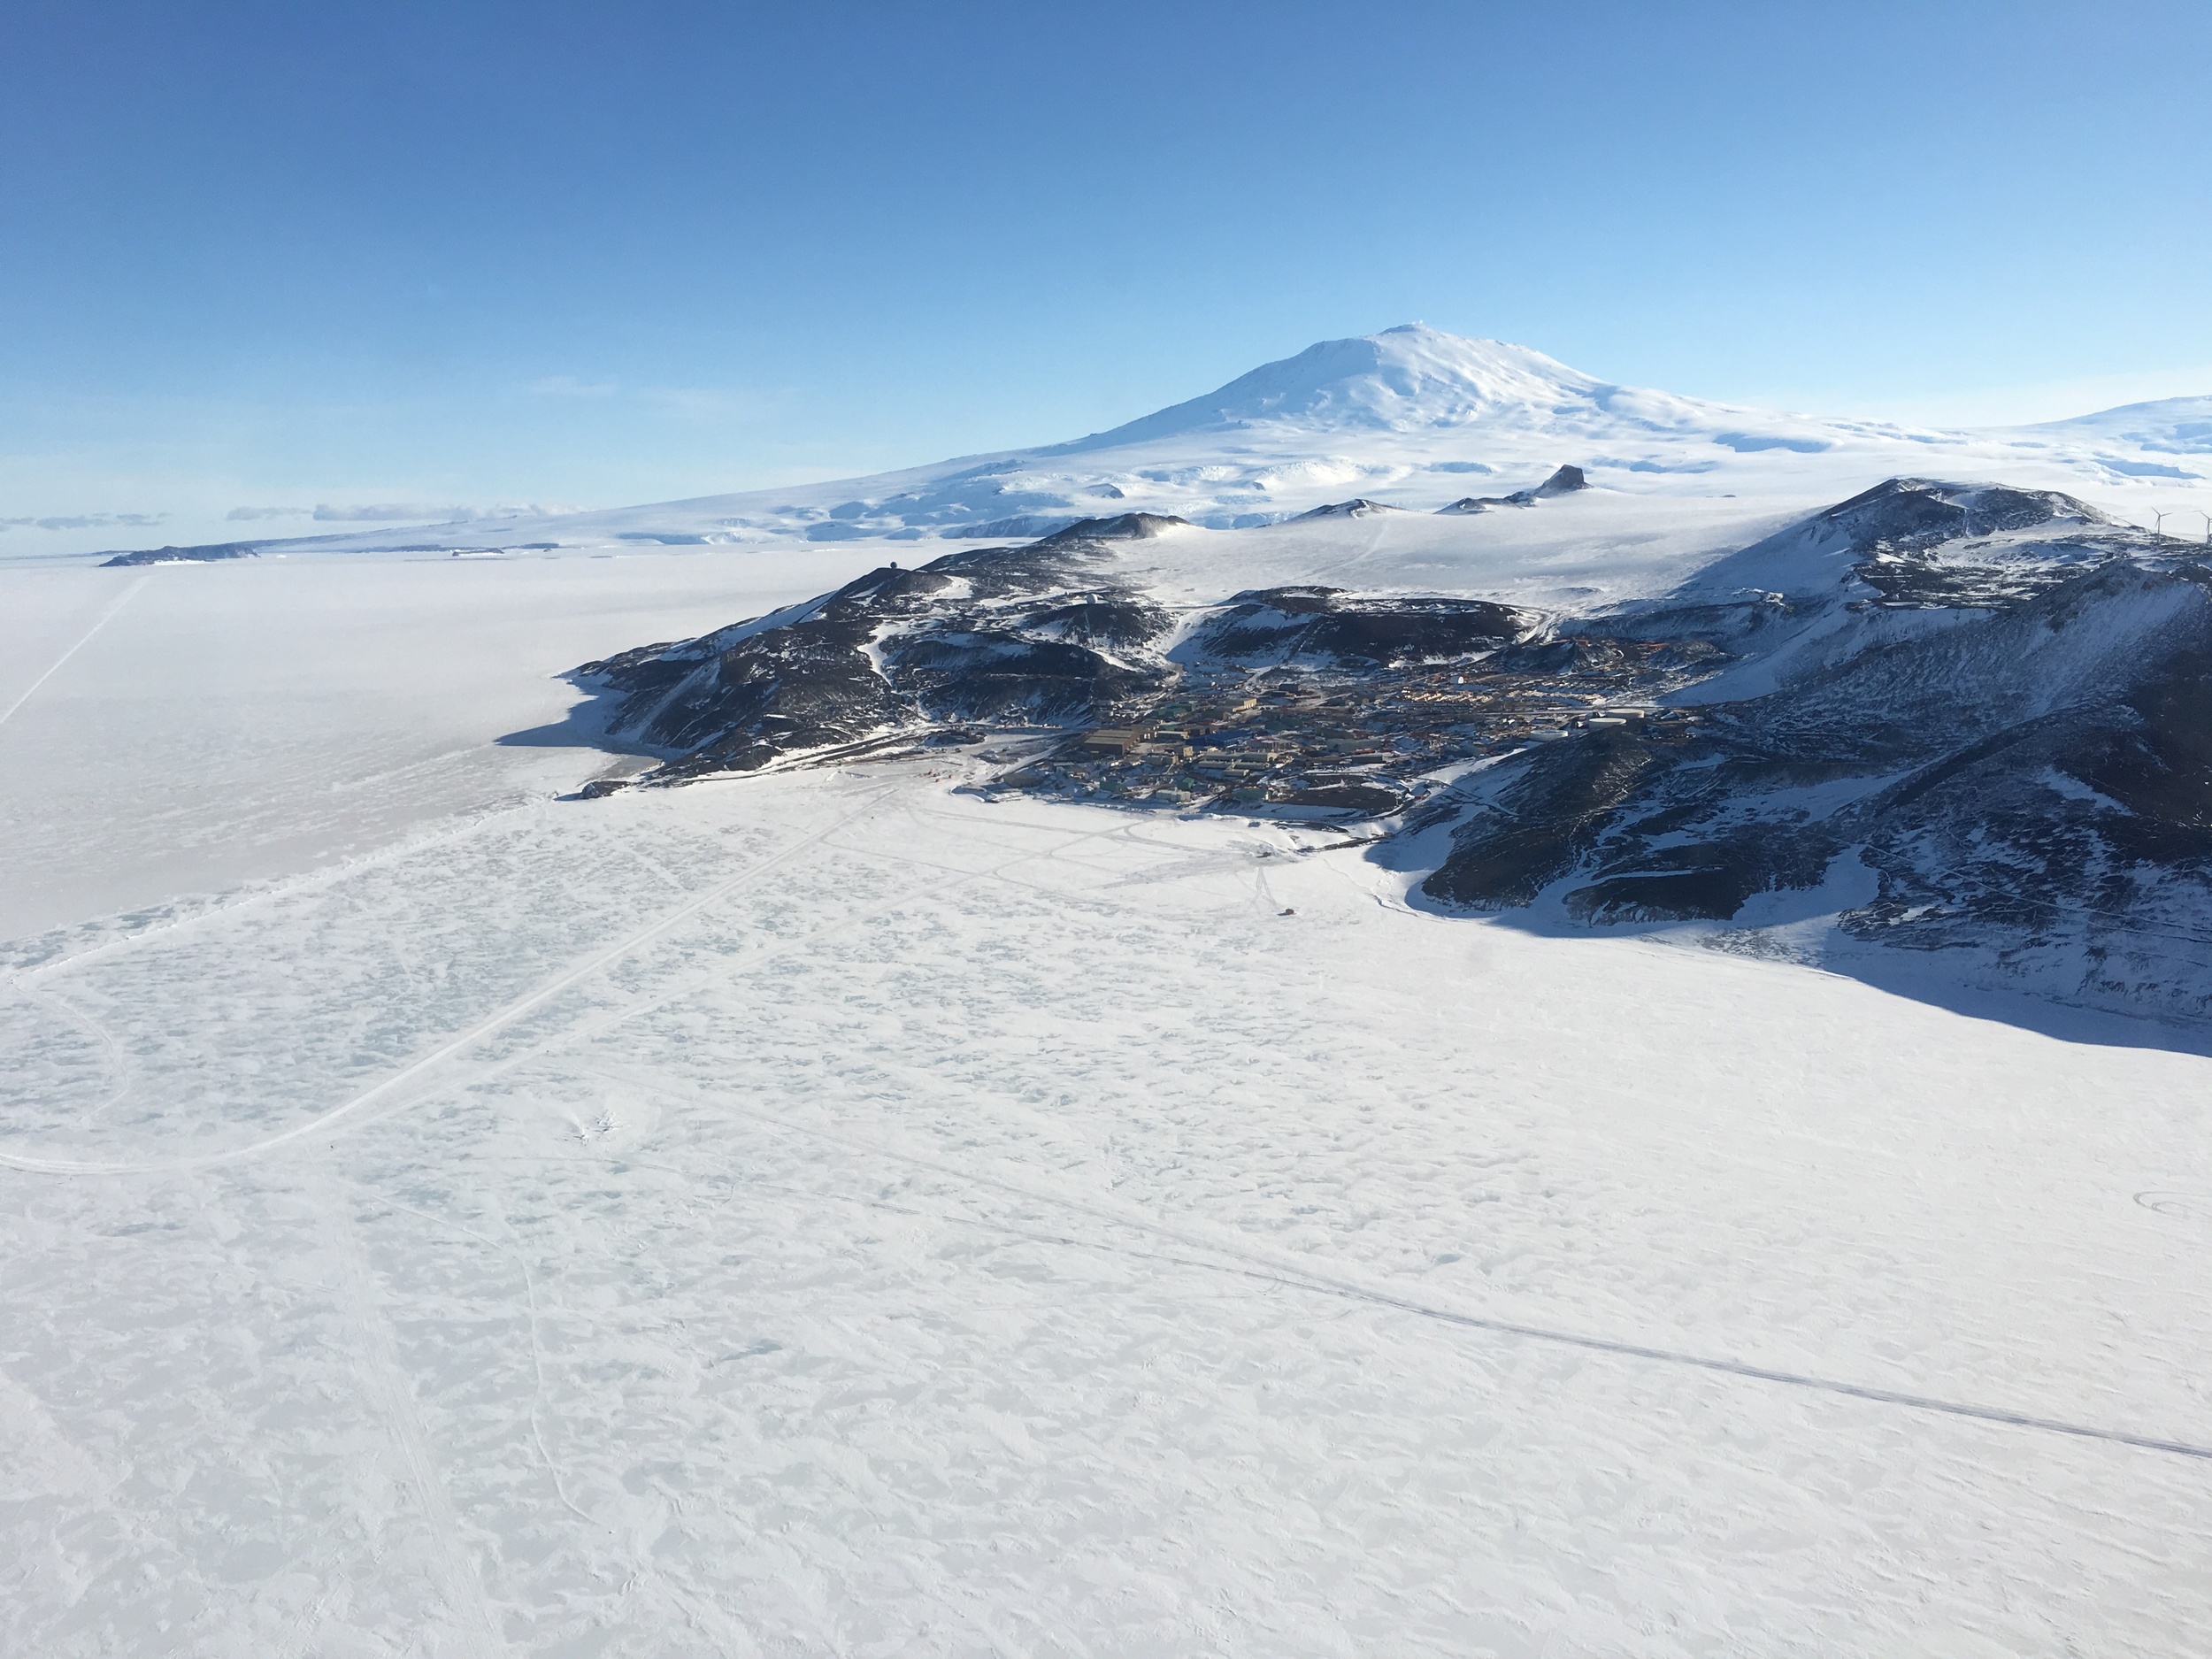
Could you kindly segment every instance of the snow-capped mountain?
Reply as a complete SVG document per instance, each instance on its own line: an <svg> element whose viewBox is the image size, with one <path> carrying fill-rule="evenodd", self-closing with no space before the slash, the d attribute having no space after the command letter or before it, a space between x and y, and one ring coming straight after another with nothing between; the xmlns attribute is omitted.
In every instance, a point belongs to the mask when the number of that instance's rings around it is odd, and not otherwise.
<svg viewBox="0 0 2212 1659"><path fill-rule="evenodd" d="M1214 391L1060 448L1062 453L1109 449L1191 434L1239 431L1264 426L1403 433L1483 425L1522 431L1542 431L1563 420L1572 423L1619 390L1531 349L1498 341L1465 339L1412 324L1376 334L1321 342L1290 358L1263 365Z"/></svg>
<svg viewBox="0 0 2212 1659"><path fill-rule="evenodd" d="M1046 534L1081 518L1140 510L1219 529L1273 524L1350 497L1429 512L1471 495L1502 495L1538 485L1562 463L1582 467L1594 487L1639 496L1755 497L1810 509L1897 474L1977 478L2070 491L2136 519L2160 507L2212 499L2212 464L2203 464L2207 399L2177 399L2037 427L1961 433L1740 407L1609 383L1525 347L1407 325L1371 335L1321 342L1201 396L1073 442L961 458L872 477L613 510L248 544L243 549L517 549L546 546L1003 539Z"/></svg>

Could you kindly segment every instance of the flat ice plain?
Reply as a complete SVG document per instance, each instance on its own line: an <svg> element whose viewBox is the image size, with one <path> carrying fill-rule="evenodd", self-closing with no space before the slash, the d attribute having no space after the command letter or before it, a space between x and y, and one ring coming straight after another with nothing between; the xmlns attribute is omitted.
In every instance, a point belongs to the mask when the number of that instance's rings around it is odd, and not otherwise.
<svg viewBox="0 0 2212 1659"><path fill-rule="evenodd" d="M0 1164L0 1650L17 1655L2179 1655L2212 1622L2212 1333L2206 1318L2212 1062L2107 1023L2097 1042L1977 1018L1817 972L1633 938L1565 940L1409 910L1393 878L1325 833L956 795L956 758L557 802L608 757L491 740L559 718L568 662L830 587L837 564L741 553L455 567L376 560L162 571L88 638L132 572L4 572L20 633L5 703L81 642L0 730L12 789Z"/></svg>

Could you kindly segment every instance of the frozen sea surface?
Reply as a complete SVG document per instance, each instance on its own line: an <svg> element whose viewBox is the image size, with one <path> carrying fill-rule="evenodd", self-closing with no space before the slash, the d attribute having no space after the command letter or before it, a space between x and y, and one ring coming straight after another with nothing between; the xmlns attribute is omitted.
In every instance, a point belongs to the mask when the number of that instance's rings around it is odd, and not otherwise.
<svg viewBox="0 0 2212 1659"><path fill-rule="evenodd" d="M326 864L386 845L420 823L572 787L614 759L551 730L580 695L553 676L581 662L655 638L679 638L834 587L876 560L834 549L628 551L617 556L485 559L301 557L121 570L53 564L0 565L0 939ZM500 746L499 737L533 733L538 741Z"/></svg>
<svg viewBox="0 0 2212 1659"><path fill-rule="evenodd" d="M1635 939L1563 939L1408 910L1402 879L1303 831L956 795L959 758L556 802L608 757L495 738L557 722L574 695L549 675L615 645L700 629L841 580L821 555L678 554L497 565L290 565L12 575L0 757L10 768L0 1042L0 1653L48 1655L2181 1655L2212 1625L2209 1062L2109 1023L1995 1023L1792 966Z"/></svg>

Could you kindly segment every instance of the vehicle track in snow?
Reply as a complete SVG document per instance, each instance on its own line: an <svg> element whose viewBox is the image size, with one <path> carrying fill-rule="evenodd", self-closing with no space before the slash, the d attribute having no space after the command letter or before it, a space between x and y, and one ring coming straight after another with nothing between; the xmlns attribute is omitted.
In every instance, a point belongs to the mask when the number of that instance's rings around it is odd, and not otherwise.
<svg viewBox="0 0 2212 1659"><path fill-rule="evenodd" d="M566 990L649 944L710 905L759 879L874 810L897 786L875 790L861 805L827 826L803 837L662 915L649 925L595 952L349 1099L300 1124L244 1146L180 1158L93 1161L36 1157L0 1150L0 1166L31 1174L88 1177L176 1172L252 1159L285 1146L324 1133L417 1076L464 1052Z"/></svg>
<svg viewBox="0 0 2212 1659"><path fill-rule="evenodd" d="M603 1528L605 1525L579 1505L568 1492L561 1467L546 1443L541 1418L545 1393L545 1364L535 1276L509 1218L503 1213L500 1219L511 1240L505 1245L454 1220L387 1199L389 1207L457 1233L513 1260L520 1271L526 1293L525 1308L533 1367L533 1390L527 1416L533 1443L564 1507L592 1526Z"/></svg>
<svg viewBox="0 0 2212 1659"><path fill-rule="evenodd" d="M1343 1271L1322 1271L1286 1253L1270 1250L1229 1230L1202 1224L1170 1225L1131 1205L1079 1196L1031 1177L983 1171L886 1142L831 1132L718 1096L716 1109L778 1129L1006 1193L1202 1253L1188 1259L1071 1235L1034 1235L1065 1247L1141 1256L1388 1309L1459 1327L1964 1419L2212 1461L2212 1446L1799 1371L1616 1337L1503 1318L1425 1299ZM840 833L913 787L894 784L872 792L861 805L596 953L366 1090L304 1124L244 1147L186 1159L94 1163L0 1155L0 1164L29 1173L74 1176L163 1173L255 1158L342 1128L362 1127L382 1118L363 1110L588 977L653 942L686 918L813 848L835 843ZM994 865L965 870L877 847L841 846L840 850L926 869L952 879L906 891L782 945L717 963L656 995L557 1032L518 1055L441 1087L439 1092L497 1076L561 1048L590 1042L632 1019L780 960L953 887L989 879L1043 891L1010 873L1023 864L1057 857L1087 842L1117 838L1172 851L1131 822L1063 836L1056 846L1025 847ZM579 1067L621 1086L697 1104L702 1102L680 1087L606 1071L587 1061ZM1005 827L1048 833L1062 826L1013 819ZM944 815L910 800L907 809L918 815ZM947 1216L959 1225L995 1225L969 1217Z"/></svg>
<svg viewBox="0 0 2212 1659"><path fill-rule="evenodd" d="M664 914L650 926L596 953L339 1105L302 1124L242 1147L178 1159L72 1160L0 1151L0 1167L31 1174L88 1177L172 1173L250 1160L318 1137L341 1126L363 1129L389 1114L363 1110L472 1048L575 985L652 943L684 920L815 847L836 844L835 837L913 786L898 782L872 791L861 806ZM1007 872L1024 863L1059 856L1083 842L1128 837L1134 826L1118 823L1071 835L1063 826L1053 827L1063 838L1057 845L1026 849L982 871L936 864L877 848L840 846L840 851L934 870L952 879L913 889L788 942L709 964L669 990L588 1019L507 1058L440 1085L435 1094L486 1081L573 1042L592 1041L634 1019L741 974L807 949L826 938L905 908L920 897L981 879L1005 879ZM72 1010L72 1016L120 1056L111 1038L88 1017ZM417 1097L390 1102L392 1111L421 1102ZM127 1081L95 1114L127 1092ZM19 981L25 993L50 996Z"/></svg>
<svg viewBox="0 0 2212 1659"><path fill-rule="evenodd" d="M106 1068L114 1087L83 1115L80 1123L89 1125L128 1094L134 1083L134 1070L119 1042L98 1020L52 990L17 981L14 989L26 999L52 1010L66 1022L91 1035L104 1055Z"/></svg>
<svg viewBox="0 0 2212 1659"><path fill-rule="evenodd" d="M535 800L483 811L419 835L403 837L390 845L311 871L253 887L250 890L197 902L188 898L166 902L191 905L183 914L164 917L135 930L96 941L79 949L27 964L11 973L11 981L20 986L110 954L127 952L164 935L187 930L260 905L336 884L353 875L471 838L505 818L546 808L546 801ZM81 926L54 931L65 934L87 931ZM157 906L147 906L125 916L142 914Z"/></svg>
<svg viewBox="0 0 2212 1659"><path fill-rule="evenodd" d="M152 578L152 572L147 572L128 584L82 634L71 645L0 714L0 726L4 726L31 700L40 688L68 663L73 656L102 631L107 625Z"/></svg>
<svg viewBox="0 0 2212 1659"><path fill-rule="evenodd" d="M1389 1286L1339 1271L1320 1271L1288 1253L1271 1250L1217 1225L1166 1223L1132 1204L1076 1195L1033 1177L987 1171L881 1141L821 1129L718 1096L714 1109L845 1149L878 1156L1059 1209L1210 1254L1217 1259L1173 1257L1073 1236L1036 1235L1044 1241L1233 1273L1260 1281L1394 1310L1448 1325L1571 1348L1985 1423L2212 1462L2212 1445L2061 1419L2005 1407L1957 1401L1648 1344L1635 1340L1502 1318L1414 1297ZM705 1103L685 1089L587 1067L610 1081L699 1106ZM994 1225L967 1217L946 1217L963 1225Z"/></svg>
<svg viewBox="0 0 2212 1659"><path fill-rule="evenodd" d="M1005 872L1024 863L1058 856L1067 848L1094 841L1126 835L1128 826L1113 826L1069 837L1057 847L1027 849L1002 863L981 870L964 870L874 848L841 848L856 855L918 866L949 876L951 879L910 890L785 943L718 961L683 976L678 984L551 1034L526 1049L440 1086L434 1094L482 1084L572 1045L595 1041L626 1024L810 949L832 938L910 907L918 898L943 893L976 881L996 879L1042 893L1050 889L1009 877ZM365 1128L393 1112L422 1103L424 1097L394 1103L388 1111L352 1121L349 1129ZM820 846L853 820L847 818L809 843Z"/></svg>
<svg viewBox="0 0 2212 1659"><path fill-rule="evenodd" d="M399 1454L419 1501L433 1550L432 1572L441 1595L459 1622L474 1625L472 1648L479 1655L495 1655L511 1652L475 1563L463 1538L459 1521L421 1421L411 1381L397 1357L396 1340L358 1233L349 1197L330 1179L317 1181L317 1223L340 1266L341 1315L357 1340L355 1376ZM311 1621L302 1638L313 1635ZM300 1652L314 1651L303 1641Z"/></svg>

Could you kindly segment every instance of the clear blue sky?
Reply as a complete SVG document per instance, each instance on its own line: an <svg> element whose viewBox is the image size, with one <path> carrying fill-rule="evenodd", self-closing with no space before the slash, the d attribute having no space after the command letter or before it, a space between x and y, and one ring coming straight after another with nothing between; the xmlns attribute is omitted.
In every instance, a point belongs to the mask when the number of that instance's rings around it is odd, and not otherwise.
<svg viewBox="0 0 2212 1659"><path fill-rule="evenodd" d="M166 511L184 529L239 503L542 501L606 505L849 472L1079 434L1182 398L1313 341L1409 321L1524 342L1608 379L1832 412L2048 415L2212 387L2212 5L2193 4L10 4L0 13L0 518Z"/></svg>

